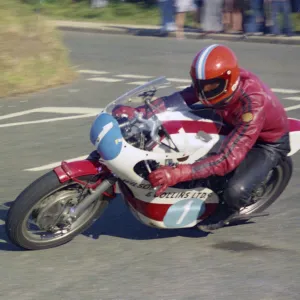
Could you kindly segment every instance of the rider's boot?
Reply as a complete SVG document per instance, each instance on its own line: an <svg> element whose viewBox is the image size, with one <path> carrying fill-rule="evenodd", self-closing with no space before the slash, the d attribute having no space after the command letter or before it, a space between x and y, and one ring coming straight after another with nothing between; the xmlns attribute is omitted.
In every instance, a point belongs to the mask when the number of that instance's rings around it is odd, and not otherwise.
<svg viewBox="0 0 300 300"><path fill-rule="evenodd" d="M232 219L239 214L239 210L235 208L232 208L225 203L220 203L214 212L202 222L198 225L196 226L201 230L207 232L209 232L223 227L228 224L231 220Z"/></svg>

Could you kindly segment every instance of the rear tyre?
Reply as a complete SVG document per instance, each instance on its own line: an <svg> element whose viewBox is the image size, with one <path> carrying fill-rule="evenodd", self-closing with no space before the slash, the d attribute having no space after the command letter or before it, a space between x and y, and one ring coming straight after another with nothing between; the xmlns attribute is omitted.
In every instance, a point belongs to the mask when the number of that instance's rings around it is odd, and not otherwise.
<svg viewBox="0 0 300 300"><path fill-rule="evenodd" d="M241 209L240 212L241 215L248 215L256 213L260 213L270 206L279 198L282 193L286 188L292 176L293 170L293 163L291 157L287 157L283 160L270 172L265 181L259 188L254 191L252 198L251 204Z"/></svg>
<svg viewBox="0 0 300 300"><path fill-rule="evenodd" d="M251 214L257 214L261 213L269 207L279 198L282 193L286 188L292 176L293 170L293 165L291 157L287 157L279 163L276 167L272 169L265 180L260 187L258 187L253 193L252 198L250 204L240 209L240 213L241 219L237 215L233 220L226 225L230 226L233 225L237 225L245 223L251 219ZM201 230L203 230L198 226L196 227ZM249 215L249 218L246 217Z"/></svg>
<svg viewBox="0 0 300 300"><path fill-rule="evenodd" d="M109 201L108 197L102 195L99 200L94 202L79 218L72 223L64 224L62 217L67 207L74 204L85 191L83 186L71 180L65 183L60 183L57 176L54 171L51 171L39 178L26 188L16 199L9 210L6 222L6 232L9 239L12 243L24 249L31 250L38 250L56 247L64 244L70 241L76 236L90 227L93 222L101 216L107 206ZM86 181L95 181L95 175L90 175L80 179ZM39 228L30 232L31 227L35 227Z"/></svg>

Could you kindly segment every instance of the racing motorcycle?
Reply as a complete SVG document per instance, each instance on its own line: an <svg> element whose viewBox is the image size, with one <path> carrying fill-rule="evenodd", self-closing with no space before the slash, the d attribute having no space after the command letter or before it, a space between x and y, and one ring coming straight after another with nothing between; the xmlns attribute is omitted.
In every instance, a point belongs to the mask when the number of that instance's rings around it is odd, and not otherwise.
<svg viewBox="0 0 300 300"><path fill-rule="evenodd" d="M90 130L90 139L95 147L94 155L89 156L84 160L69 162L64 161L58 166L33 182L16 198L9 210L6 222L6 233L12 243L24 249L33 250L56 247L70 241L76 236L90 227L92 223L100 217L116 196L118 189L131 211L138 220L149 226L162 229L195 228L216 209L220 202L222 191L222 183L226 182L226 176L212 187L204 180L185 182L170 187L158 197L147 179L149 174L161 165L189 164L218 151L223 139L231 131L214 110L205 108L197 104L188 106L165 77L159 77L126 93L108 105L95 119ZM269 174L260 187L253 192L251 204L240 209L240 213L232 222L240 221L244 222L254 217L268 215L263 212L277 199L285 189L292 175L292 165L291 156L300 149L300 120L289 119L291 144L291 151L286 159L282 161ZM114 114L114 109L120 105L135 108L133 119L123 114L119 119ZM160 109L155 100L165 95L171 95L175 98L164 112ZM144 114L137 109L144 106Z"/></svg>

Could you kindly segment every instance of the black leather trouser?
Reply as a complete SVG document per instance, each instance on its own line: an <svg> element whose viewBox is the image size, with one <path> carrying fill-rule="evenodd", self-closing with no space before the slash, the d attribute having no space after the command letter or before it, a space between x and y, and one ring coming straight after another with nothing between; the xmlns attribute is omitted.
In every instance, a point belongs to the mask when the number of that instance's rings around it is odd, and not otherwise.
<svg viewBox="0 0 300 300"><path fill-rule="evenodd" d="M238 210L249 203L253 191L260 186L272 169L277 166L281 159L284 159L290 151L289 136L288 134L282 137L276 144L257 143L248 153L245 158L235 170L226 176L227 180L226 182L223 181L222 188L223 192L221 197L228 206L234 210ZM210 185L214 190L214 186L221 178L214 178L210 179Z"/></svg>

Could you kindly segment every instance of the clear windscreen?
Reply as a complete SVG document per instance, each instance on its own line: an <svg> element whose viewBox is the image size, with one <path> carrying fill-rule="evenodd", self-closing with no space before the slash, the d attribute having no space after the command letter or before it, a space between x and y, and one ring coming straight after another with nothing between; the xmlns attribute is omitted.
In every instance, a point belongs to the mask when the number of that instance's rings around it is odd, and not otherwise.
<svg viewBox="0 0 300 300"><path fill-rule="evenodd" d="M205 124L208 132L218 133L221 127L222 121L220 117L210 109L206 111L203 107L198 108L196 104L194 107L188 106L180 94L165 77L161 77L149 82L126 93L108 105L103 111L113 116L117 121L121 130L123 138L130 144L137 148L148 151L157 150L168 152L186 152L190 149L189 144L191 139L191 135L199 134L202 125L193 121L193 117L198 118L206 115L210 121ZM125 112L130 111L130 116L126 113L119 115L115 113L120 108L126 107ZM202 133L207 137L204 129ZM205 137L201 141L205 143Z"/></svg>

